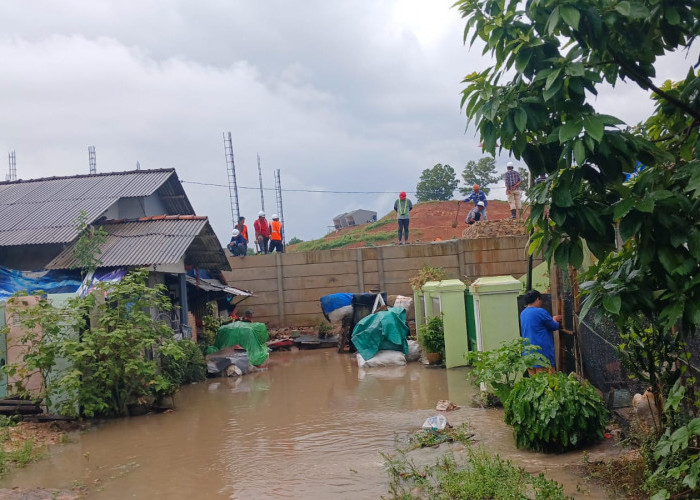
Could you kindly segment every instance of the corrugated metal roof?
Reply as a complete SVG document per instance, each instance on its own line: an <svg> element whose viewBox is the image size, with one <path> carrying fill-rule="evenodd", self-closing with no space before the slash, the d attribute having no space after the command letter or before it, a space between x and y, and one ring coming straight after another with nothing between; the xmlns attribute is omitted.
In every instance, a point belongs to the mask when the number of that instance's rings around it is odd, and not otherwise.
<svg viewBox="0 0 700 500"><path fill-rule="evenodd" d="M230 269L225 255L206 217L199 217L191 216L171 216L149 217L137 220L115 221L107 221L100 226L109 234L100 254L101 267L162 265L176 263L184 258L185 263L209 269ZM49 269L67 269L78 265L73 256L74 244L67 248L45 267Z"/></svg>
<svg viewBox="0 0 700 500"><path fill-rule="evenodd" d="M214 291L223 292L234 295L243 296L253 296L252 292L228 285L226 285L216 279L210 278L207 279L203 278L197 278L190 276L186 276L186 281L192 285L205 291Z"/></svg>
<svg viewBox="0 0 700 500"><path fill-rule="evenodd" d="M31 244L66 243L73 241L77 235L76 222L80 211L86 211L88 223L92 223L121 198L146 197L158 192L169 214L195 214L173 169L159 169L72 176L8 182L0 182L0 246L11 246Z"/></svg>

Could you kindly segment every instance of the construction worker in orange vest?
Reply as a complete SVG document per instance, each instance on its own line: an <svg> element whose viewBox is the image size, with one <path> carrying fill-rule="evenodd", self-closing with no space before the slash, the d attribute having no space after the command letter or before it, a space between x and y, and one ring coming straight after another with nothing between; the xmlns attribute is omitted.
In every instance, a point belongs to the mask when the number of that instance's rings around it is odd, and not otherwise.
<svg viewBox="0 0 700 500"><path fill-rule="evenodd" d="M275 250L279 253L284 253L284 249L282 241L283 239L283 224L279 220L279 215L273 213L272 217L272 221L270 224L270 242L269 253L271 253Z"/></svg>
<svg viewBox="0 0 700 500"><path fill-rule="evenodd" d="M237 224L235 228L239 230L241 237L245 240L246 248L249 242L247 226L245 224L245 217L241 216L240 216Z"/></svg>

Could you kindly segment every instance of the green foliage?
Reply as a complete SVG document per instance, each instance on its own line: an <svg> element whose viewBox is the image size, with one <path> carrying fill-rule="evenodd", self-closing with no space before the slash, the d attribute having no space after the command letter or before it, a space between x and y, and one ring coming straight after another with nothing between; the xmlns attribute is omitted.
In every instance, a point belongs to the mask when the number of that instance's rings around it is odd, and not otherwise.
<svg viewBox="0 0 700 500"><path fill-rule="evenodd" d="M318 329L318 333L320 337L324 337L330 333L332 332L333 328L331 324L324 320L319 321Z"/></svg>
<svg viewBox="0 0 700 500"><path fill-rule="evenodd" d="M658 461L658 467L648 481L649 489L656 492L652 498L658 500L670 498L672 494L676 497L683 495L688 498L695 497L700 490L700 416L691 419L687 418L675 426L669 426L659 440L654 451L654 459ZM676 416L687 415L688 411L679 411L685 398L686 387L679 380L673 387L664 406L664 413ZM696 401L696 409L699 405L700 401Z"/></svg>
<svg viewBox="0 0 700 500"><path fill-rule="evenodd" d="M416 275L410 278L410 283L413 290L420 290L428 281L441 281L447 279L447 272L441 267L433 267L425 263L421 268Z"/></svg>
<svg viewBox="0 0 700 500"><path fill-rule="evenodd" d="M158 361L149 354L155 352L174 358L183 358L182 348L173 339L173 332L167 325L154 319L150 311L168 311L171 306L164 286L149 287L147 270L131 271L120 283L102 283L97 286L97 292L84 298L76 297L60 308L52 306L49 301L42 298L35 307L22 306L23 297L11 298L7 307L19 316L24 333L21 342L29 347L20 362L5 366L5 372L24 378L36 371L42 373L45 384L41 394L48 404L55 403L61 414L72 416L119 416L127 414L127 405L140 402L157 392L169 392L168 381L158 373ZM65 360L66 369L53 369L58 359ZM103 302L96 299L107 296ZM21 385L16 392L22 393Z"/></svg>
<svg viewBox="0 0 700 500"><path fill-rule="evenodd" d="M456 178L456 174L453 168L447 164L443 165L438 163L431 168L425 169L421 174L420 179L416 189L416 197L419 202L432 201L430 200L443 201L452 199L459 182Z"/></svg>
<svg viewBox="0 0 700 500"><path fill-rule="evenodd" d="M470 444L475 434L469 430L468 424L464 423L455 427L449 426L442 430L430 429L420 429L409 436L409 442L407 447L401 451L408 451L419 448L431 447L435 447L444 442L459 442L465 445Z"/></svg>
<svg viewBox="0 0 700 500"><path fill-rule="evenodd" d="M537 366L550 367L550 361L539 352L541 346L531 346L528 339L520 338L509 343L505 343L498 349L490 351L473 351L466 353L465 357L472 368L467 375L478 387L482 383L502 401L506 401L517 379L528 369Z"/></svg>
<svg viewBox="0 0 700 500"><path fill-rule="evenodd" d="M444 335L444 326L442 316L435 316L429 318L425 324L419 326L418 331L418 342L428 353L444 353L445 346Z"/></svg>
<svg viewBox="0 0 700 500"><path fill-rule="evenodd" d="M530 227L533 232L530 248L562 268L582 265L583 243L601 262L590 273L583 289L589 294L581 315L597 305L626 333L625 346L630 346L628 360L634 376L641 379L654 377L659 383L651 387L659 402L664 400L675 379L682 379L684 354L682 343L700 328L700 74L688 62L677 67L676 81L655 85L657 58L671 52L681 52L697 40L700 3L694 0L680 0L670 3L651 0L628 0L621 2L582 0L572 4L551 0L527 3L495 0L458 0L457 5L466 21L465 40L481 39L495 60L490 68L466 76L462 104L469 119L477 126L487 152L493 154L498 146L509 149L515 157L524 159L532 175L547 174L547 180L530 190ZM594 107L597 90L604 82L614 86L622 79L650 92L655 103L654 114L637 127L628 127L618 118L598 112ZM624 183L623 172L632 172L639 161L647 167L635 179ZM662 432L677 430L677 422L664 413ZM652 353L667 340L671 340L670 352ZM655 359L663 363L649 375L648 366ZM692 399L683 406L690 417ZM617 248L616 228L623 246ZM683 383L696 383L688 377Z"/></svg>
<svg viewBox="0 0 700 500"><path fill-rule="evenodd" d="M203 330L200 337L206 348L206 347L214 344L217 333L223 322L221 318L215 313L214 303L207 303L206 308L207 314L202 317Z"/></svg>
<svg viewBox="0 0 700 500"><path fill-rule="evenodd" d="M568 376L558 372L553 374L541 373L521 380L515 384L505 404L505 423L513 427L517 448L551 451L562 451L602 439L608 415L605 405L593 387L588 383L581 383L572 374Z"/></svg>
<svg viewBox="0 0 700 500"><path fill-rule="evenodd" d="M206 378L206 361L200 349L195 342L185 339L177 342L178 349L173 352L161 353L160 359L161 363L161 373L164 378L168 382L168 386L158 395L172 395L180 386L197 382L203 382Z"/></svg>
<svg viewBox="0 0 700 500"><path fill-rule="evenodd" d="M106 241L108 234L102 227L96 227L89 224L86 211L81 210L76 221L77 230L79 235L73 249L73 258L79 263L76 267L81 269L83 276L95 271L99 267L101 263L99 256L102 252L101 248Z"/></svg>
<svg viewBox="0 0 700 500"><path fill-rule="evenodd" d="M369 233L365 232L364 226L363 228L348 234L346 234L339 238L324 238L317 240L313 240L300 243L294 249L295 252L303 252L319 250L325 250L344 247L351 244L360 242L368 245L377 242L384 242L393 241L396 237L395 231L385 232ZM395 224L397 220L390 221Z"/></svg>
<svg viewBox="0 0 700 500"><path fill-rule="evenodd" d="M292 237L287 243L288 245L292 245L296 244L301 243L304 241L297 237Z"/></svg>
<svg viewBox="0 0 700 500"><path fill-rule="evenodd" d="M397 499L414 499L427 498L443 500L454 499L488 499L501 500L524 499L551 500L564 500L563 486L545 478L543 474L535 476L496 455L491 455L483 449L467 449L466 464L460 465L450 453L440 458L434 465L418 467L401 455L394 457L383 455L390 480L389 488L390 498Z"/></svg>
<svg viewBox="0 0 700 500"><path fill-rule="evenodd" d="M528 195L530 182L530 173L528 169L523 167L518 167L517 170L521 178L522 182L519 188L524 194L526 196Z"/></svg>
<svg viewBox="0 0 700 500"><path fill-rule="evenodd" d="M461 174L465 187L458 189L462 195L467 195L471 194L473 185L478 184L483 192L488 195L490 191L488 185L493 184L499 181L500 177L497 172L495 164L495 159L491 157L483 157L476 162L472 160L468 161Z"/></svg>

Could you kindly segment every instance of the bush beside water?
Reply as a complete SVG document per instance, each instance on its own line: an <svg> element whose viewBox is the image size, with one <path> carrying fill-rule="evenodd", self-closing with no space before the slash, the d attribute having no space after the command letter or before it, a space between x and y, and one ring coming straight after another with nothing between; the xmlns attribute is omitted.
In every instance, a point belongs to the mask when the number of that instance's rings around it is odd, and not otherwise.
<svg viewBox="0 0 700 500"><path fill-rule="evenodd" d="M515 384L505 404L505 423L513 427L516 444L519 448L547 451L563 451L603 438L605 426L608 421L608 413L604 403L590 383L582 383L572 375L541 373L521 380Z"/></svg>

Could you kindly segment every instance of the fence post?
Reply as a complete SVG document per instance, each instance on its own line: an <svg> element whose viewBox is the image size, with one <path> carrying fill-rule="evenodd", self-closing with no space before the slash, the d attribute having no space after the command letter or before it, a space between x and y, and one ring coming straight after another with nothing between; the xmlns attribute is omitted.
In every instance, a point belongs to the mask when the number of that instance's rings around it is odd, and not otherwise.
<svg viewBox="0 0 700 500"><path fill-rule="evenodd" d="M361 293L365 291L363 261L362 248L357 248L356 251L357 275L358 275L358 293Z"/></svg>
<svg viewBox="0 0 700 500"><path fill-rule="evenodd" d="M384 258L383 255L383 248L378 246L377 251L377 269L379 286L380 292L386 291L385 288L384 274L383 263Z"/></svg>
<svg viewBox="0 0 700 500"><path fill-rule="evenodd" d="M278 315L280 328L286 326L285 317L285 302L283 286L283 275L282 254L278 252L275 252L276 260L277 283L278 299Z"/></svg>

